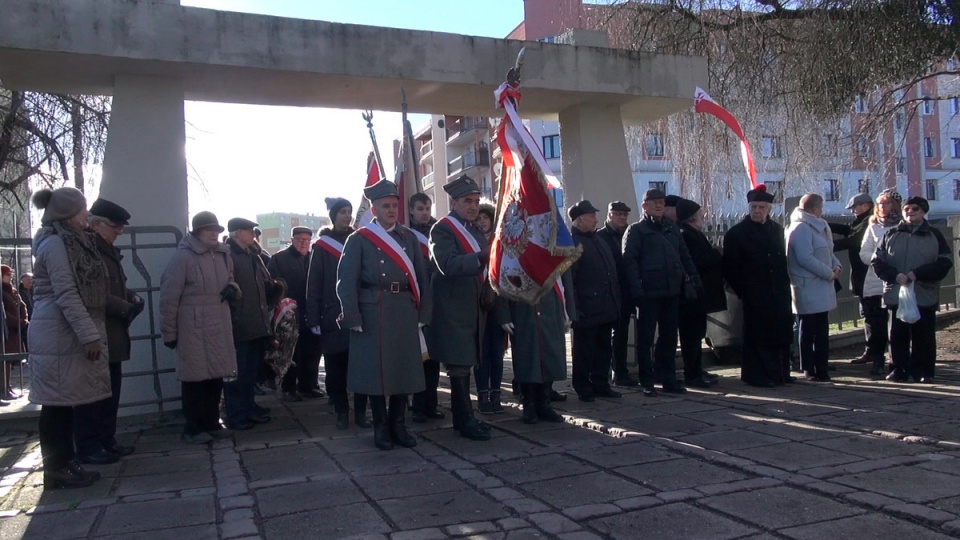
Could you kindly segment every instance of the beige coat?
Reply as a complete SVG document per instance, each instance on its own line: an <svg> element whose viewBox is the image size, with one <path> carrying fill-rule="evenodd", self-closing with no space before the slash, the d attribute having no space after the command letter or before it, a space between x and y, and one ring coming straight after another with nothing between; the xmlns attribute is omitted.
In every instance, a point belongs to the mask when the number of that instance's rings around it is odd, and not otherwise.
<svg viewBox="0 0 960 540"><path fill-rule="evenodd" d="M189 233L180 243L176 252L162 275L160 289L160 309L162 338L165 343L176 342L178 380L190 382L227 377L237 377L237 367L229 305L220 299L220 291L233 282L233 266L228 247L222 243L211 249Z"/></svg>

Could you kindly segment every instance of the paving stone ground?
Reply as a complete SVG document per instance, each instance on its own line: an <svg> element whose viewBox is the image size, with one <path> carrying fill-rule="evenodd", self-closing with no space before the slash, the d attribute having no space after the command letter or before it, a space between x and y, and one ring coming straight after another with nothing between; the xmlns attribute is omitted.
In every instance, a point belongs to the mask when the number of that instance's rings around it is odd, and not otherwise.
<svg viewBox="0 0 960 540"><path fill-rule="evenodd" d="M556 385L571 397L555 406L567 419L563 424L523 425L516 401L506 391L507 413L483 417L492 427L492 441L475 443L458 437L450 428L447 389L440 389L447 420L410 425L420 443L414 448L381 452L373 447L371 429L335 430L333 409L324 400L287 404L265 395L257 400L272 408L273 422L205 447L180 444L178 421L156 426L146 419L123 434L123 442L137 445L137 452L113 466L96 467L105 477L89 488L59 491L43 490L34 420L0 421L0 538L274 539L359 537L419 540L453 538L811 538L960 538L960 352L941 356L936 385L897 385L867 378L867 368L834 355L834 382L827 384L800 382L777 389L755 389L739 383L737 369L719 368L720 386L679 396L646 398L634 389L622 389L624 398L581 403L565 384Z"/></svg>

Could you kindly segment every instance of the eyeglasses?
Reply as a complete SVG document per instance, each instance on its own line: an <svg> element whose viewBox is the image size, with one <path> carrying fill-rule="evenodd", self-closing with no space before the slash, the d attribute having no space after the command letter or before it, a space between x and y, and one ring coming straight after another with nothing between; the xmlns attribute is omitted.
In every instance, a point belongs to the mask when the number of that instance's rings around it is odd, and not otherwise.
<svg viewBox="0 0 960 540"><path fill-rule="evenodd" d="M311 239L309 238L294 238L293 237L292 242L301 243L309 243Z"/></svg>

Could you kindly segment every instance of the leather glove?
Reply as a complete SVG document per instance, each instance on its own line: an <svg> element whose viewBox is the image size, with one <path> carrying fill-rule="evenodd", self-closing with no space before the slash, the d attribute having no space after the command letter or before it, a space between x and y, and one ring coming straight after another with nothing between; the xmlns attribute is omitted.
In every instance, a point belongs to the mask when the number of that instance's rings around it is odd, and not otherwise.
<svg viewBox="0 0 960 540"><path fill-rule="evenodd" d="M354 326L356 327L351 327L350 330L355 332L362 333L363 331L362 326Z"/></svg>
<svg viewBox="0 0 960 540"><path fill-rule="evenodd" d="M488 265L490 258L490 254L489 247L479 253L479 260L481 267Z"/></svg>
<svg viewBox="0 0 960 540"><path fill-rule="evenodd" d="M177 345L177 340L172 340L174 341L164 342L164 345L170 349L175 349Z"/></svg>
<svg viewBox="0 0 960 540"><path fill-rule="evenodd" d="M322 329L320 325L317 325L310 328L312 334L319 336L322 334Z"/></svg>
<svg viewBox="0 0 960 540"><path fill-rule="evenodd" d="M229 284L220 291L221 302L226 302L233 305L239 297L238 291L236 287L231 284Z"/></svg>
<svg viewBox="0 0 960 540"><path fill-rule="evenodd" d="M502 329L507 333L510 335L514 335L514 324L512 323L506 323L501 325Z"/></svg>
<svg viewBox="0 0 960 540"><path fill-rule="evenodd" d="M101 344L99 339L94 341L90 342L83 345L84 351L87 359L93 361L99 359L102 349Z"/></svg>

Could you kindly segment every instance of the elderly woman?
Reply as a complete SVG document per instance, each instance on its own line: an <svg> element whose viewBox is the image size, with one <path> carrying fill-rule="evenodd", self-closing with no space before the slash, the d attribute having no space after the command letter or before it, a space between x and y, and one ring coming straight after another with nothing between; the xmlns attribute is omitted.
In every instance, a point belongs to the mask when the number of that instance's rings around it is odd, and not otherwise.
<svg viewBox="0 0 960 540"><path fill-rule="evenodd" d="M212 212L200 212L192 219L192 230L180 243L161 278L160 293L161 332L164 345L177 351L177 372L182 391L182 409L186 420L182 442L194 444L206 444L217 438L228 437L233 433L220 425L219 404L224 378L237 378L237 365L233 337L230 306L240 292L233 278L233 265L228 246L219 242L218 237L224 230Z"/></svg>
<svg viewBox="0 0 960 540"><path fill-rule="evenodd" d="M884 283L877 275L872 266L868 266L864 282L861 306L866 340L866 348L865 355L872 364L870 375L882 377L888 341L888 313L882 302ZM882 192L877 196L873 214L869 219L862 242L859 254L861 260L869 265L881 241L887 232L901 223L901 195L892 188Z"/></svg>
<svg viewBox="0 0 960 540"><path fill-rule="evenodd" d="M34 316L29 327L31 379L30 401L41 405L39 435L44 471L44 486L50 488L70 488L90 485L100 477L100 473L84 470L76 460L73 445L73 406L110 398L111 390L106 343L105 317L106 295L106 271L91 233L86 230L88 212L83 194L75 188L66 187L55 190L43 189L33 195L33 204L43 212L40 228L33 239L34 273Z"/></svg>
<svg viewBox="0 0 960 540"><path fill-rule="evenodd" d="M935 313L939 306L939 283L947 274L953 265L951 249L942 234L928 223L925 216L929 209L929 201L916 195L903 204L903 221L885 234L872 260L872 266L877 275L884 283L883 304L894 313L890 331L890 348L894 368L886 379L897 382L907 382L910 377L920 383L932 383L935 374L936 344ZM921 319L913 323L907 323L896 317L900 288L913 283Z"/></svg>
<svg viewBox="0 0 960 540"><path fill-rule="evenodd" d="M2 275L2 300L7 331L4 343L3 352L9 354L23 353L26 349L23 335L29 324L27 304L22 300L17 288L13 286L13 269L7 265L0 265L0 275ZM22 396L14 392L10 383L11 363L4 363L4 369L3 373L5 385L0 391L2 395L1 400L15 400Z"/></svg>

